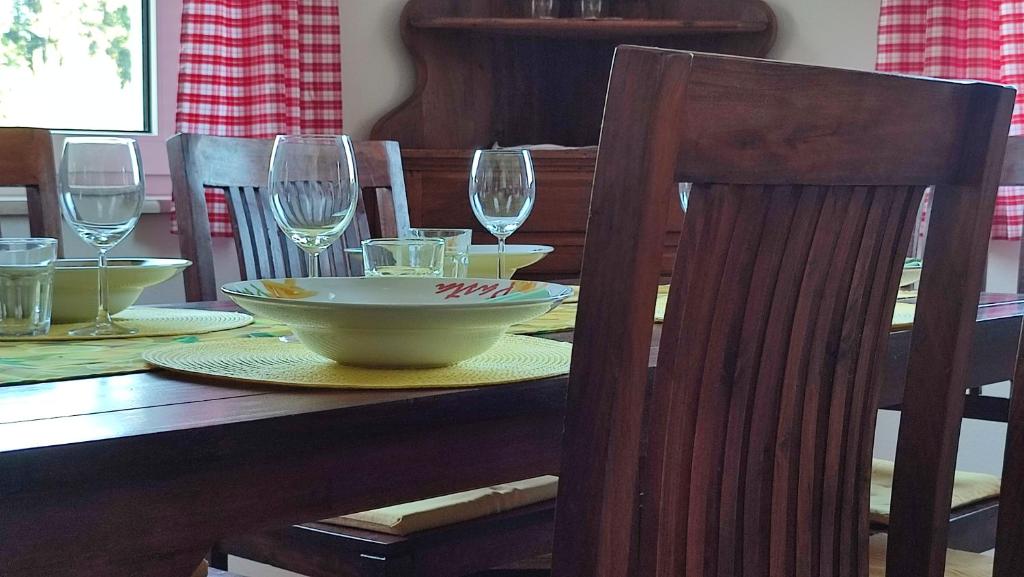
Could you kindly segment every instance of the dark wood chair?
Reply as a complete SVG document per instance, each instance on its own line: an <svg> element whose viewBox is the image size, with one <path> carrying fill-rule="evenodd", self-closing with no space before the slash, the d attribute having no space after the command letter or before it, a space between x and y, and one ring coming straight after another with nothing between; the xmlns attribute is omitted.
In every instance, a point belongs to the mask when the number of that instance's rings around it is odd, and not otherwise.
<svg viewBox="0 0 1024 577"><path fill-rule="evenodd" d="M184 273L186 298L189 302L216 300L218 295L205 193L206 188L219 188L225 192L230 210L240 271L243 279L305 276L305 259L302 252L280 231L258 190L267 183L273 139L250 139L188 134L179 134L168 140L167 145L182 256L194 262ZM344 253L345 247L358 247L362 240L375 237L393 237L409 226L408 212L399 146L396 142L375 141L356 143L357 168L363 193L357 208L357 215L341 240L321 255L322 275L327 276L349 276L362 274L361 261Z"/></svg>
<svg viewBox="0 0 1024 577"><path fill-rule="evenodd" d="M867 575L871 548L867 510L874 425L893 304L916 210L925 186L936 186L931 228L912 341L897 458L887 576L941 577L944 573L947 528L966 373L998 180L1015 91L991 84L938 81L663 50L619 47L610 80L590 214L572 368L570 376L553 560L554 577L646 575L701 577ZM660 273L659 250L670 210L678 210L674 182L695 182L686 214L655 369L650 370L651 315Z"/></svg>
<svg viewBox="0 0 1024 577"><path fill-rule="evenodd" d="M313 577L349 577L379 575L414 575L422 577L472 573L550 551L554 519L554 501L548 500L496 514L401 535L318 522L250 535L225 537L211 553L211 566L227 570L227 555L234 555ZM268 175L273 139L243 139L179 133L167 142L179 228L182 255L194 263L185 276L186 295L189 302L217 299L205 188L220 188L227 194L242 277L247 279L305 274L305 261L299 250L283 236L258 192ZM364 237L395 236L409 224L399 146L394 142L361 142L355 144L360 184L364 191L355 220L340 243L321 256L324 275L361 274L361 262L342 253L342 246L357 246ZM450 562L459 558L457 570Z"/></svg>
<svg viewBox="0 0 1024 577"><path fill-rule="evenodd" d="M36 128L16 128L0 128L0 186L25 187L29 221L30 234L35 237L47 237L62 240L62 226L55 161L51 134L48 130ZM63 242L58 242L59 257L63 255Z"/></svg>

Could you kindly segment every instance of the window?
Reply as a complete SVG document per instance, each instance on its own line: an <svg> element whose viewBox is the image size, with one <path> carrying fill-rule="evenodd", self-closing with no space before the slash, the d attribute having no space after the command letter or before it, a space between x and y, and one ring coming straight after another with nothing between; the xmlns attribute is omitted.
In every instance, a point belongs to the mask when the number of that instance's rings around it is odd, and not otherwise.
<svg viewBox="0 0 1024 577"><path fill-rule="evenodd" d="M62 130L151 133L150 96L150 37L149 0L0 0L0 126L31 126Z"/></svg>

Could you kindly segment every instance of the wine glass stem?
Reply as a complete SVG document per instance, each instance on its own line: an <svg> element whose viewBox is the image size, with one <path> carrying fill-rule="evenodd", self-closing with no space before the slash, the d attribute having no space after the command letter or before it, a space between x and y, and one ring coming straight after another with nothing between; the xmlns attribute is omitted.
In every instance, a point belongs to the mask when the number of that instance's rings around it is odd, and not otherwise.
<svg viewBox="0 0 1024 577"><path fill-rule="evenodd" d="M505 238L506 237L502 236L498 238L498 279L505 279Z"/></svg>
<svg viewBox="0 0 1024 577"><path fill-rule="evenodd" d="M98 309L95 324L98 326L107 326L113 324L109 314L108 303L107 261L106 249L100 249L98 257L97 275L98 283Z"/></svg>
<svg viewBox="0 0 1024 577"><path fill-rule="evenodd" d="M307 270L308 278L318 278L320 275L318 254L310 253L306 253L307 259Z"/></svg>

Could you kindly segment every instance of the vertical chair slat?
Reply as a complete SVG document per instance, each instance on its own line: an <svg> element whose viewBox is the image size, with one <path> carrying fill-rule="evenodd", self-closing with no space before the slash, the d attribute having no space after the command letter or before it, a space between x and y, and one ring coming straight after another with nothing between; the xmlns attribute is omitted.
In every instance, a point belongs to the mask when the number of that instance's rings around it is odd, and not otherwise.
<svg viewBox="0 0 1024 577"><path fill-rule="evenodd" d="M235 245L242 279L253 279L258 278L258 258L252 242L253 226L251 208L245 195L244 187L225 187L224 190L229 208L229 213L233 230L235 235Z"/></svg>

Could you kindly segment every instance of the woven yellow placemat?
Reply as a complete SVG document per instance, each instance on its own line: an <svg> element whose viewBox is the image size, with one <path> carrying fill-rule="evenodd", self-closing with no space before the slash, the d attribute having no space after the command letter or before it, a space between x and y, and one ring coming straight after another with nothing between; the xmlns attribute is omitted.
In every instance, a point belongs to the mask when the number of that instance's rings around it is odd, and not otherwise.
<svg viewBox="0 0 1024 577"><path fill-rule="evenodd" d="M83 326L83 323L58 325L53 325L48 334L30 337L0 337L0 342L77 341L94 341L116 339L203 334L247 326L253 322L253 316L235 312L147 307L132 307L114 316L114 320L120 324L137 330L135 334L86 337L68 335L70 331Z"/></svg>
<svg viewBox="0 0 1024 577"><path fill-rule="evenodd" d="M579 287L574 287L574 295L566 300L560 305L546 314L531 321L514 325L508 331L514 334L539 334L570 331L574 329L578 306ZM655 322L663 322L665 310L667 302L669 286L665 285L659 287L655 310Z"/></svg>
<svg viewBox="0 0 1024 577"><path fill-rule="evenodd" d="M256 339L169 346L143 353L143 359L157 367L189 374L249 383L321 388L362 389L394 389L472 387L517 382L568 374L571 355L571 344L533 337L505 335L494 347L484 354L450 367L406 370L372 369L344 366L319 356L297 343L284 343L276 339Z"/></svg>

